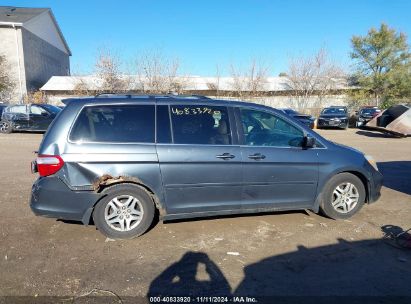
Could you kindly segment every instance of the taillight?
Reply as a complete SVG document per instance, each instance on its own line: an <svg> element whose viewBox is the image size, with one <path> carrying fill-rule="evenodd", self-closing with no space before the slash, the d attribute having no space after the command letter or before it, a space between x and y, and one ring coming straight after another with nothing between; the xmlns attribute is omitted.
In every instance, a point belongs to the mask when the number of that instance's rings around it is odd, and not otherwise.
<svg viewBox="0 0 411 304"><path fill-rule="evenodd" d="M54 174L60 170L63 167L64 163L63 159L60 156L56 155L39 155L36 160L37 168L38 171L40 176L48 176Z"/></svg>

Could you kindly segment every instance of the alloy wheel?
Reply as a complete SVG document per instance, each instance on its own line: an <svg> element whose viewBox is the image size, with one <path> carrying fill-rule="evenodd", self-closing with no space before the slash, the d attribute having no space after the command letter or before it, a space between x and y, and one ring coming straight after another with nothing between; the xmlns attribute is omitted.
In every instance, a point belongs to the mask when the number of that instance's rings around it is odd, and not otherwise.
<svg viewBox="0 0 411 304"><path fill-rule="evenodd" d="M358 203L359 199L359 192L355 185L351 183L347 182L339 184L334 190L332 197L332 205L335 210L340 213L347 213L353 210Z"/></svg>
<svg viewBox="0 0 411 304"><path fill-rule="evenodd" d="M123 232L132 230L139 225L143 217L144 211L142 205L138 199L130 195L122 195L114 198L106 205L104 213L105 220L109 227L117 231Z"/></svg>

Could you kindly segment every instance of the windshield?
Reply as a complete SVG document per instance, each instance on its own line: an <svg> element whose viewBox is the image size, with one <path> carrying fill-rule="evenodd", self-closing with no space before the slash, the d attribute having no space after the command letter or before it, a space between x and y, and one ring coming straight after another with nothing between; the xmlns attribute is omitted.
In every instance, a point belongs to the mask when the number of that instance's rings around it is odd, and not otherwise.
<svg viewBox="0 0 411 304"><path fill-rule="evenodd" d="M346 114L346 109L344 108L326 108L322 110L321 114Z"/></svg>
<svg viewBox="0 0 411 304"><path fill-rule="evenodd" d="M40 106L42 107L48 111L54 114L56 114L60 112L61 110L62 109L55 106L46 104Z"/></svg>
<svg viewBox="0 0 411 304"><path fill-rule="evenodd" d="M380 112L381 110L373 108L368 108L366 109L362 109L360 112L361 115L370 115L370 116Z"/></svg>

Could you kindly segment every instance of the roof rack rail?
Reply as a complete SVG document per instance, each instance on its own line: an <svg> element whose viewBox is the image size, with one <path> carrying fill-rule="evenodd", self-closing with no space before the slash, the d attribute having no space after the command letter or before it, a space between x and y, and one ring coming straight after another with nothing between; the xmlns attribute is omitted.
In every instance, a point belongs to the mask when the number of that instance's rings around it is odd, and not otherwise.
<svg viewBox="0 0 411 304"><path fill-rule="evenodd" d="M208 97L201 95L185 95L165 94L127 94L107 93L100 93L93 96L96 98L148 98L152 99L161 98L172 98L179 99L177 98L198 99L212 99Z"/></svg>
<svg viewBox="0 0 411 304"><path fill-rule="evenodd" d="M190 95L180 95L168 94L170 95L165 95L171 98L188 98L188 99L190 98L195 99L193 98L198 99L212 99L208 97L207 96L194 94Z"/></svg>

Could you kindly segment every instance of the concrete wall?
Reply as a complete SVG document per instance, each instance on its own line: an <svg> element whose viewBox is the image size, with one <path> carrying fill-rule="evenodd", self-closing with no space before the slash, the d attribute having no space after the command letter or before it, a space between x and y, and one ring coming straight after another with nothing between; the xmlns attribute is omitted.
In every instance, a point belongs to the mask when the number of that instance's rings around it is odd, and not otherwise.
<svg viewBox="0 0 411 304"><path fill-rule="evenodd" d="M70 70L69 55L35 35L29 31L23 28L22 31L22 36L24 55L24 64L26 75L26 86L28 91L37 90L47 82L51 76L64 76L69 75Z"/></svg>
<svg viewBox="0 0 411 304"><path fill-rule="evenodd" d="M0 55L2 55L6 58L9 71L9 75L10 79L14 82L14 90L10 92L10 96L4 96L5 101L17 102L21 100L24 95L26 94L25 77L24 60L22 51L23 49L22 43L21 28L14 29L13 27L6 26L8 27L0 27Z"/></svg>

